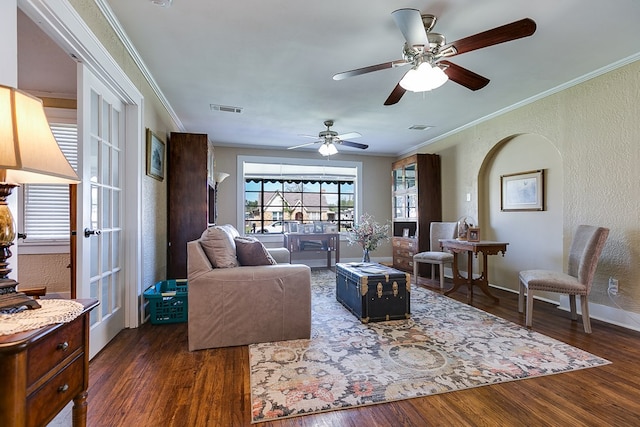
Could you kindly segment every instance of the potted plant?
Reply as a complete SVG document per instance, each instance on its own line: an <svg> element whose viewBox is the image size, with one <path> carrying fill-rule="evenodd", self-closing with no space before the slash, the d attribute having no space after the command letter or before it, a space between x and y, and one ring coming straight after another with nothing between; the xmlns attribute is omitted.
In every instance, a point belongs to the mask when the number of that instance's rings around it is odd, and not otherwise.
<svg viewBox="0 0 640 427"><path fill-rule="evenodd" d="M354 224L354 225L348 236L349 245L358 244L363 248L363 262L370 262L370 252L375 250L381 242L389 239L389 234L390 224L386 224L382 225L375 221L371 215L364 213L360 218L358 223Z"/></svg>

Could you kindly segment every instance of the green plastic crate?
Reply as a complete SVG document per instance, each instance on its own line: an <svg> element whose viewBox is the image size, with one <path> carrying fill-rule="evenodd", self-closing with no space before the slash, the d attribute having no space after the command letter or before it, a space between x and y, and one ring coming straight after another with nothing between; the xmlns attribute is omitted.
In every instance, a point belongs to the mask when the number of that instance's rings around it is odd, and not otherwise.
<svg viewBox="0 0 640 427"><path fill-rule="evenodd" d="M188 306L187 279L171 280L161 281L144 291L144 296L149 302L150 320L152 324L165 324L186 322L188 319Z"/></svg>

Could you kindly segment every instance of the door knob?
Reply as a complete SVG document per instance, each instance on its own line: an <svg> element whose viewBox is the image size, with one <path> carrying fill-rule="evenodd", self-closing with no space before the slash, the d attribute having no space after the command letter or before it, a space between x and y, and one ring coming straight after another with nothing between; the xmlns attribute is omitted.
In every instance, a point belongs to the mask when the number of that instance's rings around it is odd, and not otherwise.
<svg viewBox="0 0 640 427"><path fill-rule="evenodd" d="M84 236L87 238L91 236L92 235L99 235L101 234L101 230L97 229L95 230L87 228L85 228L84 231Z"/></svg>

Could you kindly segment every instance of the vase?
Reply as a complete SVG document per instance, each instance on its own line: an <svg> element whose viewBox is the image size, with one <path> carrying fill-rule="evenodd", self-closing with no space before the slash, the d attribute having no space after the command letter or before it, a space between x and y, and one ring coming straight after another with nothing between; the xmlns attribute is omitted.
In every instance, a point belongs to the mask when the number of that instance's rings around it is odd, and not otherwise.
<svg viewBox="0 0 640 427"><path fill-rule="evenodd" d="M363 252L363 257L362 262L370 263L370 256L369 251L368 249L364 249Z"/></svg>

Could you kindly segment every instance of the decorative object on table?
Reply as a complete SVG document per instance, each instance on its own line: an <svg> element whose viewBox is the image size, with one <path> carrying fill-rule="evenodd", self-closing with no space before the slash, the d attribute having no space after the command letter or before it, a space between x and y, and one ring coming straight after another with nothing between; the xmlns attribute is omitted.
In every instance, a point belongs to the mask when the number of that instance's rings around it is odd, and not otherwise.
<svg viewBox="0 0 640 427"><path fill-rule="evenodd" d="M336 274L328 270L318 270L311 273L312 306L311 339L262 343L249 346L249 362L252 421L258 422L363 406L484 386L491 387L495 384L562 373L609 364L607 360L422 287L413 288L411 294L411 319L363 324L336 300ZM463 395L451 399L465 399Z"/></svg>
<svg viewBox="0 0 640 427"><path fill-rule="evenodd" d="M16 293L17 281L8 278L10 271L7 260L12 256L10 248L15 238L14 220L7 203L7 198L19 183L67 183L74 184L79 182L78 176L60 149L52 133L45 115L43 105L41 100L12 87L0 85L0 299L13 299L16 307L29 306L40 306L21 292Z"/></svg>
<svg viewBox="0 0 640 427"><path fill-rule="evenodd" d="M471 218L467 216L462 216L457 222L457 240L467 240L469 228L473 227L474 222L476 221Z"/></svg>
<svg viewBox="0 0 640 427"><path fill-rule="evenodd" d="M467 240L470 242L476 242L480 241L480 228L476 227L469 227L467 231Z"/></svg>
<svg viewBox="0 0 640 427"><path fill-rule="evenodd" d="M545 210L544 203L544 170L535 170L526 172L503 175L500 176L501 200L501 211L541 211Z"/></svg>
<svg viewBox="0 0 640 427"><path fill-rule="evenodd" d="M370 252L375 250L382 241L389 240L389 233L390 225L386 224L382 225L375 221L371 215L364 213L360 218L359 222L354 225L351 231L348 235L348 242L350 245L357 244L363 248L363 262L370 262Z"/></svg>
<svg viewBox="0 0 640 427"><path fill-rule="evenodd" d="M217 224L218 210L218 188L219 184L223 182L229 175L228 173L220 172L216 172L214 175L214 224Z"/></svg>
<svg viewBox="0 0 640 427"><path fill-rule="evenodd" d="M161 140L148 128L146 130L146 174L162 182L164 178L165 150L165 143Z"/></svg>
<svg viewBox="0 0 640 427"><path fill-rule="evenodd" d="M338 226L339 225L330 223L331 224L325 224L324 229L324 233L338 233Z"/></svg>

